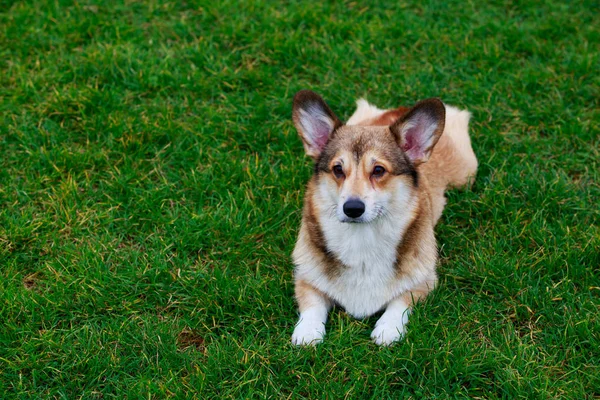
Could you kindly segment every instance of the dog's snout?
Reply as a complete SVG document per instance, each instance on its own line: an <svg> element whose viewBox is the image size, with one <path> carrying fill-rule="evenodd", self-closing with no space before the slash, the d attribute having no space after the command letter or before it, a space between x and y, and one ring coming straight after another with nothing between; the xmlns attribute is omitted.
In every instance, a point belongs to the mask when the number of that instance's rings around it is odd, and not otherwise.
<svg viewBox="0 0 600 400"><path fill-rule="evenodd" d="M358 218L364 213L365 209L365 204L361 200L355 199L350 199L344 203L343 208L344 213L349 217L354 218Z"/></svg>

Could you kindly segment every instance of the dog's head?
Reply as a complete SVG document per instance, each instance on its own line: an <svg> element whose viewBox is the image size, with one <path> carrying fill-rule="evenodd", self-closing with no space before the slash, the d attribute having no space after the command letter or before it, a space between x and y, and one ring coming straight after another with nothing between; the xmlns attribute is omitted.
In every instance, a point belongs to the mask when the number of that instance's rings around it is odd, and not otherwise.
<svg viewBox="0 0 600 400"><path fill-rule="evenodd" d="M401 211L413 199L418 187L417 165L427 161L444 128L445 118L445 106L439 99L428 99L420 102L390 126L349 126L342 123L318 94L304 89L295 95L293 107L293 121L303 142L307 154L315 160L315 172L321 197L327 204L321 204L332 211L341 222L368 223L383 215Z"/></svg>

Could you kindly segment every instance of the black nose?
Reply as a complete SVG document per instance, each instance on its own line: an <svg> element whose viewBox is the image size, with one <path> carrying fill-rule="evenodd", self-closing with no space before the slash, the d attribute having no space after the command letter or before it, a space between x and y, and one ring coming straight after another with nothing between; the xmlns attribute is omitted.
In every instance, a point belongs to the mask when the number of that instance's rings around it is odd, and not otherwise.
<svg viewBox="0 0 600 400"><path fill-rule="evenodd" d="M354 199L352 200L348 200L348 201L344 203L343 210L345 214L349 217L354 218L360 217L363 214L365 210L365 205L362 201Z"/></svg>

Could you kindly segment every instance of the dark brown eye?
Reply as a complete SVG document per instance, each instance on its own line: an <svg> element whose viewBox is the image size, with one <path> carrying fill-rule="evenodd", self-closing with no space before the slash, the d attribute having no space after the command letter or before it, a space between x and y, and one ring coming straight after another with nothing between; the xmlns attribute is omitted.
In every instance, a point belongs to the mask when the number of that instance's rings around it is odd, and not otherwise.
<svg viewBox="0 0 600 400"><path fill-rule="evenodd" d="M336 165L332 168L333 173L337 179L345 176L341 165Z"/></svg>
<svg viewBox="0 0 600 400"><path fill-rule="evenodd" d="M373 170L372 175L377 178L382 177L385 173L386 172L384 167L380 166L375 166Z"/></svg>

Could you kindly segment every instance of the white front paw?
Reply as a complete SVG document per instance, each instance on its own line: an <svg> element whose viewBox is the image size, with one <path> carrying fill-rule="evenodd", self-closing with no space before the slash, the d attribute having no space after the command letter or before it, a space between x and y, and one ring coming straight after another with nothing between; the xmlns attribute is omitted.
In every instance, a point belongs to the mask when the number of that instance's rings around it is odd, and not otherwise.
<svg viewBox="0 0 600 400"><path fill-rule="evenodd" d="M371 338L373 339L376 344L386 346L390 345L397 341L401 339L405 332L404 324L402 320L396 321L384 320L380 319L376 324L374 329L371 334Z"/></svg>
<svg viewBox="0 0 600 400"><path fill-rule="evenodd" d="M301 319L297 324L294 330L292 337L292 343L298 346L315 345L322 342L323 338L325 334L325 327L323 322L319 320Z"/></svg>

